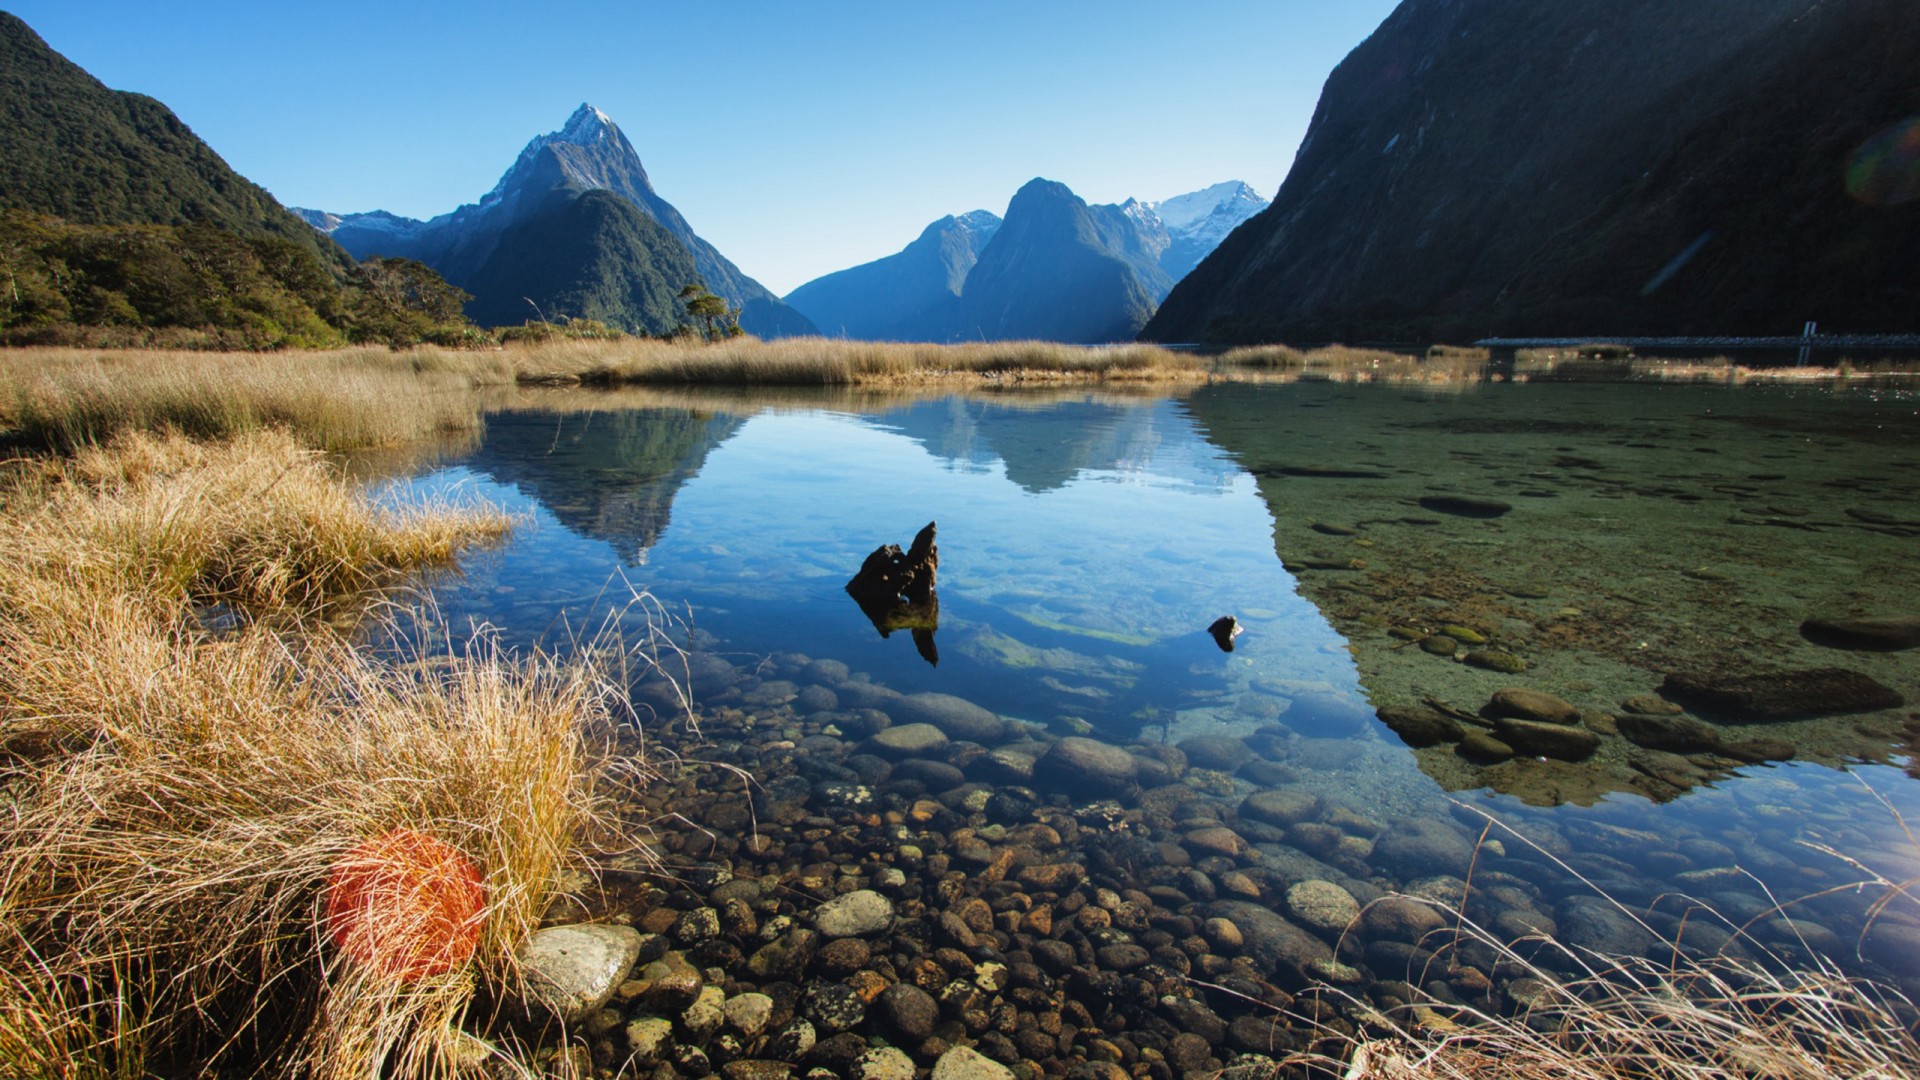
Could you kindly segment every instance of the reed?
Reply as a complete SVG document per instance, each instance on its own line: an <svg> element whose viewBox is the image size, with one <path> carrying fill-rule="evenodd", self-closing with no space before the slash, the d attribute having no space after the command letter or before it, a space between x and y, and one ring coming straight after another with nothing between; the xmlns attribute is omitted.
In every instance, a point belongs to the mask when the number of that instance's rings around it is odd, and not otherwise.
<svg viewBox="0 0 1920 1080"><path fill-rule="evenodd" d="M797 338L768 341L742 339L712 343L628 339L616 341L554 340L514 345L507 354L521 381L538 383L643 384L714 384L827 386L965 379L977 381L1162 380L1197 378L1205 375L1204 361L1149 345L1078 346L1047 342L998 342L949 345Z"/></svg>
<svg viewBox="0 0 1920 1080"><path fill-rule="evenodd" d="M0 350L0 425L33 445L64 449L107 441L121 432L172 429L203 439L223 438L271 427L294 429L306 443L328 450L396 446L444 433L476 430L480 422L473 387L509 383L514 376L502 354L424 348L402 353L373 348L269 354L27 348Z"/></svg>

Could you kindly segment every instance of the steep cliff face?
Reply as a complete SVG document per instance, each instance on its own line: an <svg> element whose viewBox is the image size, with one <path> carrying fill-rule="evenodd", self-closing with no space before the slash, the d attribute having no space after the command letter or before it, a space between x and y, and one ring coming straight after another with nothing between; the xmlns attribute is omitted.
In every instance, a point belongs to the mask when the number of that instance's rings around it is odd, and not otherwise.
<svg viewBox="0 0 1920 1080"><path fill-rule="evenodd" d="M1616 334L1793 332L1808 318L1826 327L1866 332L1914 329L1920 322L1920 273L1907 255L1920 228L1920 201L1881 206L1849 196L1847 174L1858 150L1891 125L1920 114L1920 24L1907 0L1555 0L1407 0L1331 74L1293 168L1271 207L1238 229L1171 293L1142 336L1159 341L1455 340L1501 333Z"/></svg>

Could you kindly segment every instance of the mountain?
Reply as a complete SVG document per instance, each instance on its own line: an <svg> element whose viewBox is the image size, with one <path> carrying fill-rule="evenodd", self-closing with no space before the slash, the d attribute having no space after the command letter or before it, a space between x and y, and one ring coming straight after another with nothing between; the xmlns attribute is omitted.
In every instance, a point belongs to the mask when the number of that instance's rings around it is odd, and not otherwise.
<svg viewBox="0 0 1920 1080"><path fill-rule="evenodd" d="M957 298L980 253L1002 225L999 216L978 210L957 216L947 216L927 226L916 240L898 253L810 281L791 292L784 301L804 315L829 336L871 340L920 337L920 326L930 312L943 309Z"/></svg>
<svg viewBox="0 0 1920 1080"><path fill-rule="evenodd" d="M1063 184L1035 178L1014 194L1004 219L967 276L961 293L932 325L944 340L998 340L1039 339L1079 343L1102 343L1133 339L1170 283L1154 262L1157 256L1121 207L1091 208Z"/></svg>
<svg viewBox="0 0 1920 1080"><path fill-rule="evenodd" d="M309 210L300 213L359 258L375 254L412 258L428 264L475 296L469 312L514 323L534 317L524 299L554 301L548 316L599 317L627 329L659 333L670 330L679 319L664 322L650 297L664 287L675 293L695 279L653 281L650 277L675 265L635 228L606 226L612 213L604 203L567 216L557 208L590 192L607 192L630 205L686 250L698 280L742 310L742 327L766 337L812 332L809 324L695 233L683 216L654 190L637 153L612 119L583 103L560 130L532 139L494 188L478 201L424 222L381 211L341 215ZM640 245L556 253L547 261L556 266L602 268L590 290L607 300L622 283L639 288L626 305L603 303L600 317L566 308L562 297L579 293L580 283L543 282L514 267L495 264L504 235L530 220L570 222L574 228L563 238L570 243L592 240ZM521 229L514 253L526 255L534 237ZM509 279L532 292L498 292Z"/></svg>
<svg viewBox="0 0 1920 1080"><path fill-rule="evenodd" d="M1616 335L1794 333L1809 318L1834 331L1885 332L1920 329L1920 272L1910 253L1920 229L1920 200L1897 201L1917 166L1895 146L1920 107L1920 24L1907 0L1697 0L1683 5L1654 0L1407 0L1331 73L1293 166L1272 206L1234 233L1172 292L1142 336L1159 341L1467 340L1488 335Z"/></svg>
<svg viewBox="0 0 1920 1080"><path fill-rule="evenodd" d="M1238 226L1267 207L1268 201L1243 181L1227 181L1199 191L1145 204L1159 219L1169 236L1169 245L1159 258L1159 266L1176 284L1209 254Z"/></svg>
<svg viewBox="0 0 1920 1080"><path fill-rule="evenodd" d="M500 234L490 255L468 279L467 288L475 298L467 304L468 316L481 325L508 325L559 314L631 328L665 329L674 326L681 316L676 283L694 280L699 276L694 257L663 226L625 199L607 190L595 190L558 200L515 221Z"/></svg>
<svg viewBox="0 0 1920 1080"><path fill-rule="evenodd" d="M291 239L337 273L343 273L350 260L262 189L235 172L166 106L144 95L111 90L51 48L27 24L10 13L0 12L0 175L0 209L50 215L79 226L214 226L245 237Z"/></svg>
<svg viewBox="0 0 1920 1080"><path fill-rule="evenodd" d="M936 221L900 253L813 280L790 293L786 300L831 335L870 340L940 340L1031 336L1060 310L1041 316L1032 311L1009 322L984 306L984 297L967 298L970 277L1004 222L984 210ZM1232 229L1267 204L1244 183L1230 182L1156 203L1130 199L1118 205L1087 205L1056 183L1058 198L1029 197L1022 213L1062 217L1061 236L1078 235L1067 243L1024 247L1018 259L1045 259L1080 246L1124 263L1148 300L1149 312L1187 271ZM1055 294L1074 304L1091 304L1099 289L1073 274L1055 279L1055 269L1042 261L1015 268L1011 251L1002 251L982 285L1018 274L1041 290L1032 300L1044 307ZM1116 278L1107 293L1114 306L1104 324L1095 329L1091 307L1073 323L1076 334L1094 333L1103 341L1137 315L1137 297ZM1082 273L1099 261L1080 260ZM1067 298L1060 290L1081 290Z"/></svg>

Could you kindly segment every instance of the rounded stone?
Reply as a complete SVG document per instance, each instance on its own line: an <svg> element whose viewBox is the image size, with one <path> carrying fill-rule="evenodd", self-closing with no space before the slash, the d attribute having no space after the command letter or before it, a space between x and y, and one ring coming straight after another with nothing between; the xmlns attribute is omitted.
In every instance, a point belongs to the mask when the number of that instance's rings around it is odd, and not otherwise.
<svg viewBox="0 0 1920 1080"><path fill-rule="evenodd" d="M1496 763L1511 759L1515 754L1513 747L1484 731L1475 730L1467 732L1456 748L1456 753L1469 760L1484 763Z"/></svg>
<svg viewBox="0 0 1920 1080"><path fill-rule="evenodd" d="M882 1016L908 1041L918 1043L931 1036L939 1020L939 1006L933 997L920 987L910 983L895 983L885 988L875 1002Z"/></svg>
<svg viewBox="0 0 1920 1080"><path fill-rule="evenodd" d="M1297 920L1310 928L1326 933L1340 933L1360 915L1360 905L1346 889L1329 881L1314 879L1295 884L1286 891L1285 898L1289 913Z"/></svg>
<svg viewBox="0 0 1920 1080"><path fill-rule="evenodd" d="M1653 715L1626 713L1615 718L1619 733L1637 745L1651 749L1681 753L1712 750L1719 747L1721 740L1719 732L1707 723L1682 715Z"/></svg>
<svg viewBox="0 0 1920 1080"><path fill-rule="evenodd" d="M633 966L642 946L641 934L630 926L581 924L544 928L529 936L517 955L532 999L565 1022L576 1023L605 1004Z"/></svg>
<svg viewBox="0 0 1920 1080"><path fill-rule="evenodd" d="M1376 842L1371 856L1375 868L1389 871L1406 880L1437 874L1465 875L1473 858L1474 846L1472 837L1463 830L1446 821L1414 818L1402 821L1389 828Z"/></svg>
<svg viewBox="0 0 1920 1080"><path fill-rule="evenodd" d="M957 1046L948 1050L939 1057L932 1069L931 1080L1013 1080L1014 1073L1005 1066L967 1047Z"/></svg>
<svg viewBox="0 0 1920 1080"><path fill-rule="evenodd" d="M853 988L842 982L817 981L809 984L803 992L799 1010L818 1030L832 1034L848 1030L860 1024L865 1018L865 1004Z"/></svg>
<svg viewBox="0 0 1920 1080"><path fill-rule="evenodd" d="M814 913L814 928L825 938L859 937L880 933L892 925L894 910L892 902L874 890L858 890L837 897L819 906Z"/></svg>
<svg viewBox="0 0 1920 1080"><path fill-rule="evenodd" d="M992 745L1004 740L1007 728L1006 720L968 700L950 694L927 692L908 695L894 704L890 711L895 718L910 723L926 723L938 728L951 739Z"/></svg>
<svg viewBox="0 0 1920 1080"><path fill-rule="evenodd" d="M913 1080L916 1075L915 1064L910 1056L899 1048L891 1047L881 1047L867 1051L855 1060L850 1070L850 1076L855 1080Z"/></svg>
<svg viewBox="0 0 1920 1080"><path fill-rule="evenodd" d="M1284 827L1305 821L1317 815L1320 805L1318 797L1310 793L1291 789L1269 789L1252 792L1240 803L1239 810L1241 816L1275 826Z"/></svg>
<svg viewBox="0 0 1920 1080"><path fill-rule="evenodd" d="M1496 692L1482 712L1490 719L1508 719L1565 725L1577 724L1580 718L1579 709L1564 700L1544 692L1521 688L1508 688Z"/></svg>
<svg viewBox="0 0 1920 1080"><path fill-rule="evenodd" d="M928 723L908 723L894 725L879 731L868 740L867 745L880 753L897 758L922 756L947 744L949 738L940 728Z"/></svg>
<svg viewBox="0 0 1920 1080"><path fill-rule="evenodd" d="M1138 759L1123 749L1094 739L1070 735L1055 742L1035 764L1036 775L1043 775L1055 780L1071 782L1072 786L1083 789L1096 789L1104 787L1131 788L1138 768Z"/></svg>
<svg viewBox="0 0 1920 1080"><path fill-rule="evenodd" d="M728 1025L749 1041L766 1030L774 1009L773 998L756 991L737 995L726 1000L722 1008Z"/></svg>
<svg viewBox="0 0 1920 1080"><path fill-rule="evenodd" d="M1252 756L1249 748L1241 739L1227 735L1203 735L1192 736L1179 742L1176 747L1185 755L1190 766L1229 772L1235 771Z"/></svg>

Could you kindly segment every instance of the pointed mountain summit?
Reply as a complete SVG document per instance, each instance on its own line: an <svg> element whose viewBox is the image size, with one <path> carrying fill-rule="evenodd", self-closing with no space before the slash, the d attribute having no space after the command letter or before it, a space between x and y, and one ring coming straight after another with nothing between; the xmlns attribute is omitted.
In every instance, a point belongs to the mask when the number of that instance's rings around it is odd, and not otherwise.
<svg viewBox="0 0 1920 1080"><path fill-rule="evenodd" d="M678 210L655 191L637 152L609 116L583 103L559 130L532 139L493 188L477 202L424 222L378 211L340 216L313 211L302 212L319 228L334 219L330 234L351 253L405 256L425 262L474 295L469 311L476 320L515 323L540 315L601 319L630 330L660 332L671 329L678 316L661 309L657 298L698 280L742 310L742 328L768 338L813 332L813 326L699 237ZM592 192L607 192L635 214L602 199L583 209L570 205ZM660 275L682 272L674 246L683 250L694 275L686 280L667 280ZM567 280L548 280L524 265L530 258ZM557 229L546 240L535 221ZM505 251L520 265L504 265Z"/></svg>
<svg viewBox="0 0 1920 1080"><path fill-rule="evenodd" d="M813 280L792 291L784 300L829 335L869 340L910 339L925 336L925 320L957 299L981 252L1001 226L1001 218L982 209L956 216L950 215L929 225L916 240L898 253Z"/></svg>

